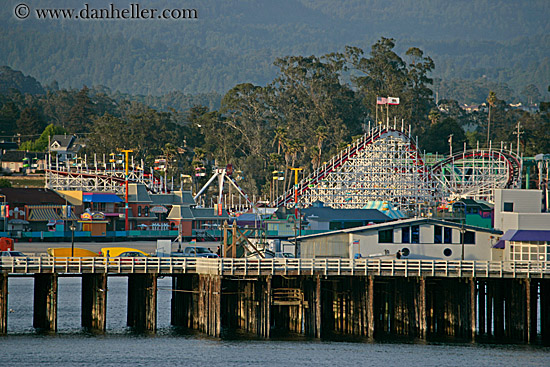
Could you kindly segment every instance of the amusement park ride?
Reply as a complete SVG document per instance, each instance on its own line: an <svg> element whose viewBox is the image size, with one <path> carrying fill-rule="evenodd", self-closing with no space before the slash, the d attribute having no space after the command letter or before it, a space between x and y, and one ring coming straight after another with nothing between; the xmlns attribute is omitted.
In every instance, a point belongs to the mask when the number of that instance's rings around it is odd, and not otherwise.
<svg viewBox="0 0 550 367"><path fill-rule="evenodd" d="M410 131L396 128L395 122L393 128L389 124L370 127L364 135L300 181L291 189L272 202L270 206L307 206L318 200L334 208L363 208L371 201L381 201L390 203L397 209L409 214L418 214L421 209L445 203L450 203L461 198L469 198L492 202L494 188L521 188L522 159L510 149L478 148L453 154L431 165L426 163L426 155L419 150L417 140L412 137ZM52 161L50 156L46 173L46 188L62 190L106 191L124 194L126 175L128 180L145 184L151 192L167 191L167 178L147 174L143 162L135 164L132 157L126 174L124 164L106 163L105 156L100 163L95 155L89 166L84 158L75 168L67 162ZM217 203L223 204L223 184L232 185L246 200L251 208L254 204L232 178L232 166L217 168L209 180L195 195L195 200L205 193L208 186L217 179L219 188Z"/></svg>

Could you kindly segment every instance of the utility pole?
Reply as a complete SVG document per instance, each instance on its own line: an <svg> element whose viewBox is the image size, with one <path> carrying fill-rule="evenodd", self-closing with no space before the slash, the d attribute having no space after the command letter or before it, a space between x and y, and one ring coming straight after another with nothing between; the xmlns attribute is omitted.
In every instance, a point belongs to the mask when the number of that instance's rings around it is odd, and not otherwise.
<svg viewBox="0 0 550 367"><path fill-rule="evenodd" d="M524 132L520 131L520 126L521 122L519 121L518 120L517 127L517 131L513 132L513 134L517 135L517 153L518 157L520 153L520 135L524 134L522 133Z"/></svg>
<svg viewBox="0 0 550 367"><path fill-rule="evenodd" d="M129 174L128 169L129 169L128 164L128 153L133 152L133 150L122 149L121 152L125 153L125 231L129 231L128 210L128 178Z"/></svg>

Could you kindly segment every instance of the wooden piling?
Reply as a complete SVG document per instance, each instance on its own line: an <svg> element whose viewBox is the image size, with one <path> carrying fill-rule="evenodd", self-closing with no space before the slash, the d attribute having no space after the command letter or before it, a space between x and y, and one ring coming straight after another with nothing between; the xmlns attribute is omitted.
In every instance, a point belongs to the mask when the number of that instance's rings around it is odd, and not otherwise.
<svg viewBox="0 0 550 367"><path fill-rule="evenodd" d="M58 275L55 273L34 274L34 305L33 326L34 328L46 331L57 331L57 308L58 286Z"/></svg>
<svg viewBox="0 0 550 367"><path fill-rule="evenodd" d="M494 286L492 280L488 280L485 282L486 288L486 306L485 310L486 318L486 336L494 336L493 314L494 310L493 311L494 299Z"/></svg>
<svg viewBox="0 0 550 367"><path fill-rule="evenodd" d="M8 275L4 273L0 273L0 335L4 335L7 333L8 311Z"/></svg>
<svg viewBox="0 0 550 367"><path fill-rule="evenodd" d="M95 331L102 332L106 330L107 289L107 274L82 274L82 300L81 321L82 327Z"/></svg>
<svg viewBox="0 0 550 367"><path fill-rule="evenodd" d="M477 311L476 306L477 286L475 278L468 278L468 282L470 286L470 318L469 322L470 324L470 339L475 341L476 333L476 323Z"/></svg>
<svg viewBox="0 0 550 367"><path fill-rule="evenodd" d="M374 304L374 276L368 276L367 295L367 330L368 328L367 336L372 339L375 335L375 327Z"/></svg>
<svg viewBox="0 0 550 367"><path fill-rule="evenodd" d="M157 274L132 274L128 276L128 302L127 325L139 331L145 331L152 332L156 331L157 293Z"/></svg>
<svg viewBox="0 0 550 367"><path fill-rule="evenodd" d="M504 287L503 284L507 279L503 279L500 281L490 281L493 289L493 306L494 312L493 323L494 325L493 330L493 334L495 338L500 339L504 338L504 300L503 291Z"/></svg>
<svg viewBox="0 0 550 367"><path fill-rule="evenodd" d="M478 335L484 336L486 332L486 324L485 326L486 318L485 320L486 312L486 284L485 280L478 280L478 311L479 309L478 316Z"/></svg>
<svg viewBox="0 0 550 367"><path fill-rule="evenodd" d="M423 276L419 280L419 290L417 298L418 299L417 308L419 317L418 318L418 337L422 339L426 339L428 329L427 320L427 314L426 289L426 280Z"/></svg>
<svg viewBox="0 0 550 367"><path fill-rule="evenodd" d="M316 278L315 285L316 289L315 290L315 338L321 338L322 332L321 314L322 310L322 305L321 278L318 274Z"/></svg>
<svg viewBox="0 0 550 367"><path fill-rule="evenodd" d="M540 332L542 340L544 344L550 344L550 279L539 279L540 295Z"/></svg>
<svg viewBox="0 0 550 367"><path fill-rule="evenodd" d="M219 337L221 333L221 277L216 275L204 275L200 274L198 281L198 329L210 336Z"/></svg>

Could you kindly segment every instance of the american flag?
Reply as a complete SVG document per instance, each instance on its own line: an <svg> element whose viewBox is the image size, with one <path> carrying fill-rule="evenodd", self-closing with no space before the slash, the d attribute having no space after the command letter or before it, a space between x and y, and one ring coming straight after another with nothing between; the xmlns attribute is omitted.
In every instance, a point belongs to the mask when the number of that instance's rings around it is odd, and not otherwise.
<svg viewBox="0 0 550 367"><path fill-rule="evenodd" d="M354 240L353 243L355 245L357 245L361 242L358 240Z"/></svg>
<svg viewBox="0 0 550 367"><path fill-rule="evenodd" d="M383 105L387 104L387 98L383 97L377 97L377 104L379 105Z"/></svg>

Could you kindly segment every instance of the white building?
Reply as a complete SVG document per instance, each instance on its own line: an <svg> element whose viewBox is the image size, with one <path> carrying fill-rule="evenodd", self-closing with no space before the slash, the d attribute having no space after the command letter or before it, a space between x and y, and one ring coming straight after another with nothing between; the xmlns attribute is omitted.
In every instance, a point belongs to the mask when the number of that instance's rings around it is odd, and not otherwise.
<svg viewBox="0 0 550 367"><path fill-rule="evenodd" d="M495 246L504 250L503 260L517 260L550 261L550 213L542 213L543 203L543 192L539 190L495 189L495 216L494 227L504 233Z"/></svg>
<svg viewBox="0 0 550 367"><path fill-rule="evenodd" d="M398 250L402 259L487 260L501 260L503 249L493 248L498 239L503 233L499 231L465 225L459 223L425 218L415 218L324 233L299 237L300 243L300 257L305 258L343 258L389 256L395 258Z"/></svg>

